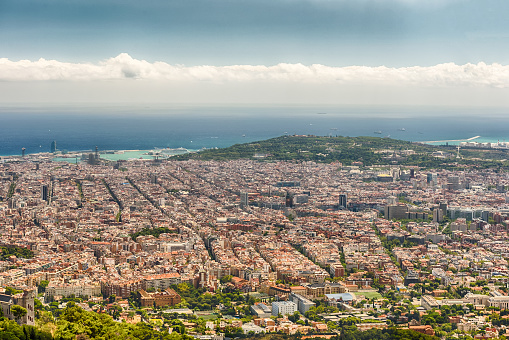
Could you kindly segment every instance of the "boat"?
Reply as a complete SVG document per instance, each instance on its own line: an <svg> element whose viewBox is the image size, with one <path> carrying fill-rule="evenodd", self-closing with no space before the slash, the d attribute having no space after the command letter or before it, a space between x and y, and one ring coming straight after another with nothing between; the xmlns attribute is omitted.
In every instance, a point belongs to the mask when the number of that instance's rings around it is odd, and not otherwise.
<svg viewBox="0 0 509 340"><path fill-rule="evenodd" d="M406 129L404 128L401 128L397 130L401 131L406 131Z"/></svg>
<svg viewBox="0 0 509 340"><path fill-rule="evenodd" d="M375 134L382 134L382 131L379 130L377 131L372 132Z"/></svg>

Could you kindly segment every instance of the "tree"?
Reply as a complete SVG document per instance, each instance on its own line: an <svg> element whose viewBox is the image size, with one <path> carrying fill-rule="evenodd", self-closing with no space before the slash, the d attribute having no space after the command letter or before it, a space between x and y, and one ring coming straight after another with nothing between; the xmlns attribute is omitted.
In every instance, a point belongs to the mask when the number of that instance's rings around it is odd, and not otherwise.
<svg viewBox="0 0 509 340"><path fill-rule="evenodd" d="M221 283L223 284L231 281L231 280L233 276L231 275L225 275L227 276L223 276L220 280Z"/></svg>
<svg viewBox="0 0 509 340"><path fill-rule="evenodd" d="M42 331L37 329L33 326L24 325L20 326L15 321L6 319L0 319L0 340L53 340L53 338L49 332Z"/></svg>
<svg viewBox="0 0 509 340"><path fill-rule="evenodd" d="M24 292L22 290L18 290L12 287L5 287L5 294L10 295L14 295L20 293Z"/></svg>
<svg viewBox="0 0 509 340"><path fill-rule="evenodd" d="M27 314L27 309L21 306L17 305L12 305L10 311L11 309L11 312L15 318L17 322Z"/></svg>
<svg viewBox="0 0 509 340"><path fill-rule="evenodd" d="M288 318L290 321L294 322L294 323L300 319L300 313L297 311L292 314L294 315L289 315Z"/></svg>
<svg viewBox="0 0 509 340"><path fill-rule="evenodd" d="M43 280L39 283L38 288L38 293L44 293L49 283L49 281L45 280Z"/></svg>
<svg viewBox="0 0 509 340"><path fill-rule="evenodd" d="M170 325L171 328L178 333L183 334L185 334L185 327L182 321L178 319L173 319L175 320L171 320Z"/></svg>

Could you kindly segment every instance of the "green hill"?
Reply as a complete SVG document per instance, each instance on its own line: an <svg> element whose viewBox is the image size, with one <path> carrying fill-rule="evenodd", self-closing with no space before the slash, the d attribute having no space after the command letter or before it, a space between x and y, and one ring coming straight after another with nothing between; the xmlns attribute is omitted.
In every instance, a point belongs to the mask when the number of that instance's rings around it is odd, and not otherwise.
<svg viewBox="0 0 509 340"><path fill-rule="evenodd" d="M354 162L362 162L363 166L382 165L395 165L418 166L425 168L446 168L453 169L469 167L495 168L509 165L504 156L507 155L507 151L497 150L497 157L483 157L483 151L462 150L461 157L457 158L457 151L455 146L435 146L387 138L373 137L341 137L299 136L282 136L266 140L242 144L237 144L223 149L207 149L199 152L175 156L174 159L179 160L197 159L204 160L226 160L245 159L297 161L311 161L328 163L335 162L340 162L344 165L350 165ZM446 157L440 158L432 154L441 151ZM492 151L486 154L492 156L496 153Z"/></svg>

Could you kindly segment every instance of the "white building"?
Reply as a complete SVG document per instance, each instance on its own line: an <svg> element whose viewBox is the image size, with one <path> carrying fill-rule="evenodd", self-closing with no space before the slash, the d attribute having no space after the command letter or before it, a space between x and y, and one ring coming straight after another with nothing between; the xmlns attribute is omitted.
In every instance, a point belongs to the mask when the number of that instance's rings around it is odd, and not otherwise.
<svg viewBox="0 0 509 340"><path fill-rule="evenodd" d="M272 315L274 316L278 316L279 314L284 315L292 314L298 310L298 306L296 303L289 301L277 301L272 303Z"/></svg>

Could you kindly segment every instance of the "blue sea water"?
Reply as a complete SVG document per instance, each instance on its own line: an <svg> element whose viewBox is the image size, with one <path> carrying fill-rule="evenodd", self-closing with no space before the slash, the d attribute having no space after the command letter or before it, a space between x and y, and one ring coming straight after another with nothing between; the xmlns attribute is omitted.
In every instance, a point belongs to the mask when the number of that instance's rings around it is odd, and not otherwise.
<svg viewBox="0 0 509 340"><path fill-rule="evenodd" d="M257 106L247 107L186 106L176 107L128 107L116 106L94 107L90 106L68 107L17 107L0 107L0 155L20 155L22 146L26 148L26 153L49 152L51 141L56 140L58 149L72 151L93 150L97 145L100 150L147 150L155 148L184 148L197 150L203 148L225 147L235 144L261 140L286 134L299 134L385 137L413 141L427 141L465 139L480 135L478 142L509 141L509 110L504 108L397 107L293 107L287 106L261 107Z"/></svg>

